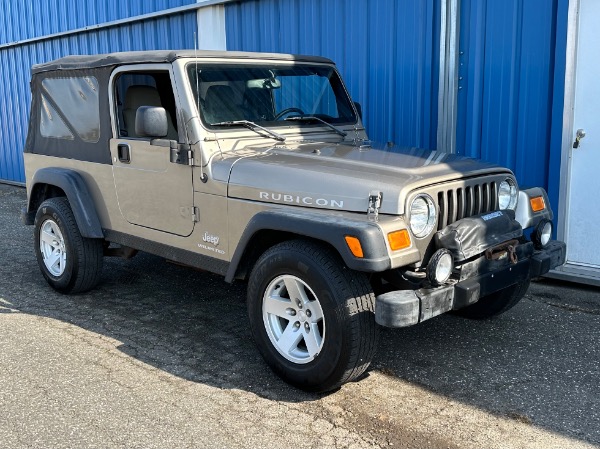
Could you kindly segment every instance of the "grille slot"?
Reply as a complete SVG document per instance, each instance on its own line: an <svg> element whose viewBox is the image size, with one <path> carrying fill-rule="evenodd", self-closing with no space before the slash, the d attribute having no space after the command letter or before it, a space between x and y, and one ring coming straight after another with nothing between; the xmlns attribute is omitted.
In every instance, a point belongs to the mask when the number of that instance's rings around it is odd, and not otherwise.
<svg viewBox="0 0 600 449"><path fill-rule="evenodd" d="M437 198L439 209L438 230L460 219L492 211L497 209L497 200L496 181L470 185L463 187L454 189L450 189L438 192Z"/></svg>

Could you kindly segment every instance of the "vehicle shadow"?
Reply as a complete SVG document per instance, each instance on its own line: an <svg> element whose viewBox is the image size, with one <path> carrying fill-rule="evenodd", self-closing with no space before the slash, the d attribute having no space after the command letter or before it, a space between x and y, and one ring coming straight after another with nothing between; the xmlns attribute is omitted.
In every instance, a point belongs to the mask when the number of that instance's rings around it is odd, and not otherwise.
<svg viewBox="0 0 600 449"><path fill-rule="evenodd" d="M322 395L305 393L287 385L271 372L258 353L251 338L245 303L245 283L226 284L221 277L179 266L147 254L141 254L130 260L106 259L101 285L90 293L68 296L59 294L50 289L42 277L32 252L31 229L12 223L3 247L4 262L0 268L0 298L10 298L10 305L0 303L0 312L32 314L63 321L121 342L118 350L140 361L178 377L224 389L240 389L277 401L308 402L320 399ZM448 314L410 328L394 330L382 329L379 350L370 369L417 384L437 394L472 405L499 416L505 416L594 444L600 444L599 343L600 315L566 310L536 300L534 291L512 311L498 319L489 321L469 321Z"/></svg>
<svg viewBox="0 0 600 449"><path fill-rule="evenodd" d="M136 359L184 379L226 389L242 389L272 400L295 402L313 401L322 397L289 387L270 371L258 353L251 338L246 312L244 283L228 285L220 277L174 265L154 256L143 254L129 261L107 259L102 284L93 291L83 295L65 296L53 292L40 275L36 262L30 258L19 268L20 285L27 294L11 295L19 299L11 307L23 313L35 314L64 321L122 342L119 350ZM587 432L599 426L598 358L586 350L591 335L580 334L581 326L577 319L567 320L549 306L545 306L541 316L535 302L525 299L515 311L491 321L471 321L447 315L411 328L394 330L381 329L380 346L371 369L417 384L436 393L469 404L498 415L509 417L592 443L599 442Z"/></svg>

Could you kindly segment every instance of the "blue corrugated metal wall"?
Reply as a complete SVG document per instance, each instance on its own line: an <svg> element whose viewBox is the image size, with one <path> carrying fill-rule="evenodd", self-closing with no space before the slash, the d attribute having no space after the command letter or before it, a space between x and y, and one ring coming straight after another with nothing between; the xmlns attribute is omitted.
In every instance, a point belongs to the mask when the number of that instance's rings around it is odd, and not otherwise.
<svg viewBox="0 0 600 449"><path fill-rule="evenodd" d="M568 1L554 0L461 0L457 149L459 154L486 159L512 168L522 186L549 186L549 172L560 165L560 148L551 152L551 145L557 145L551 139L553 126L562 129L562 122L553 117L553 106L562 108L564 78L555 80L555 76L564 76L564 60L556 66L555 56L565 51L566 34L560 32L557 40L557 27L566 26ZM558 197L553 195L551 201L555 211L558 207Z"/></svg>
<svg viewBox="0 0 600 449"><path fill-rule="evenodd" d="M112 0L31 0L3 1L3 6L0 10L0 44L33 38L126 18L195 3L195 0L138 0L134 1Z"/></svg>
<svg viewBox="0 0 600 449"><path fill-rule="evenodd" d="M17 182L24 182L23 149L26 137L30 103L29 79L31 65L51 60L70 54L88 54L135 50L186 48L194 48L194 34L197 30L196 11L186 13L45 40L0 48L0 121L3 125L0 129L0 179ZM90 9L71 21L58 20L58 13L53 8L70 8L69 11L86 10L79 2L39 2L35 8L54 14L55 19L44 19L38 30L37 24L27 22L33 19L24 17L25 11L2 12L2 39L21 39L38 36L41 28L43 35L89 25L94 19L99 23L105 21L153 11L161 8L178 6L191 2L181 1L120 2L114 1L103 3L88 0ZM116 7L109 13L107 4ZM20 2L11 2L14 8L17 4L24 8ZM15 24L8 23L11 17ZM24 23L19 22L19 17L23 18Z"/></svg>
<svg viewBox="0 0 600 449"><path fill-rule="evenodd" d="M228 49L318 54L332 58L338 65L353 97L363 104L366 124L371 138L410 146L435 147L437 124L440 0L248 0L225 5ZM512 167L523 185L542 185L548 187L553 207L557 210L558 176L560 166L567 8L570 0L461 0L460 65L461 86L458 107L457 146L459 153L490 160ZM193 3L193 0L142 0L123 2L115 0L37 0L28 2L8 1L0 11L0 119L4 125L0 129L0 179L23 182L22 150L26 133L30 96L28 84L30 65L69 54L160 48L192 48L197 15L193 12L36 42L7 45L18 40L28 39Z"/></svg>
<svg viewBox="0 0 600 449"><path fill-rule="evenodd" d="M372 140L391 141L401 145L434 148L436 143L439 57L439 0L251 0L226 5L227 50L263 51L321 55L331 58L336 62L353 98L362 104L368 133Z"/></svg>

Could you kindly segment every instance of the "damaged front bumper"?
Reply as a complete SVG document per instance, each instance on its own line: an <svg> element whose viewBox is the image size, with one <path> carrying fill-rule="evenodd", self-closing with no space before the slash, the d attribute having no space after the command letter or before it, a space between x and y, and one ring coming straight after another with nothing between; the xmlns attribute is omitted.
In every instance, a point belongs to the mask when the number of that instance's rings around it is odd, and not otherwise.
<svg viewBox="0 0 600 449"><path fill-rule="evenodd" d="M398 290L382 294L376 297L375 317L378 324L388 327L404 327L416 324L451 310L457 310L475 303L481 298L513 285L544 274L565 262L566 246L563 242L552 241L543 250L535 250L531 242L521 244L516 247L516 264L507 257L500 260L491 260L484 255L461 266L458 275L454 281L439 287L414 290Z"/></svg>

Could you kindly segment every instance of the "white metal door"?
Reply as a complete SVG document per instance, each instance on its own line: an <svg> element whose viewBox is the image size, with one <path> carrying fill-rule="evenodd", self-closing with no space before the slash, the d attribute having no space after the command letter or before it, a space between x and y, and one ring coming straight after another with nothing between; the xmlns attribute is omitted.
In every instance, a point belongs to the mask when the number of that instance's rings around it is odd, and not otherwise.
<svg viewBox="0 0 600 449"><path fill-rule="evenodd" d="M600 34L597 27L600 22L600 0L580 0L579 21L577 44L577 57L575 77L575 95L573 125L573 142L575 142L578 130L585 132L585 137L581 138L579 146L571 150L571 158L567 208L568 213L567 232L567 264L600 270Z"/></svg>

